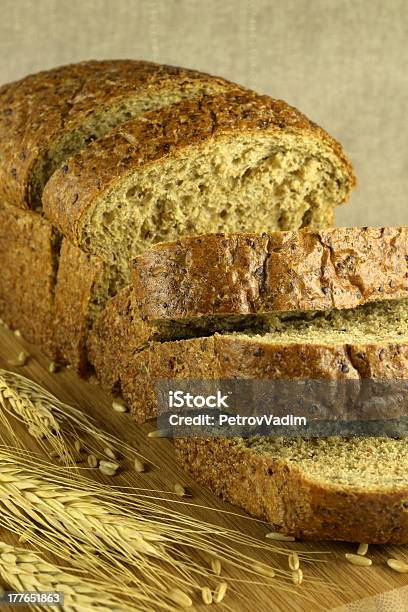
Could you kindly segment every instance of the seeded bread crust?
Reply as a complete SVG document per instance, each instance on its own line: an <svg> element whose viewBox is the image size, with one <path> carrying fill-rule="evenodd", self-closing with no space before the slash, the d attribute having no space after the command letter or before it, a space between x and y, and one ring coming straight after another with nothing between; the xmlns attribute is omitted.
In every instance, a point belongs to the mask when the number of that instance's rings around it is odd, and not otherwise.
<svg viewBox="0 0 408 612"><path fill-rule="evenodd" d="M220 91L239 87L223 79L190 70L142 61L126 60L109 60L105 61L89 61L60 67L28 76L19 81L0 87L0 197L18 207L35 207L40 204L32 190L32 171L39 159L44 156L52 143L66 133L72 132L92 116L97 116L113 105L120 105L121 101L139 95L154 94L173 89L182 91L195 90L211 85L211 90Z"/></svg>
<svg viewBox="0 0 408 612"><path fill-rule="evenodd" d="M47 185L43 195L44 214L74 243L81 245L81 230L84 217L92 208L96 199L116 182L136 170L169 157L175 157L188 147L201 147L211 139L226 137L231 134L255 133L292 134L315 141L337 158L339 166L348 178L348 193L353 188L355 181L351 165L346 157L340 144L296 109L282 101L248 92L233 91L223 94L182 101L176 105L148 113L140 120L129 121L106 136L90 144L85 150L69 159L60 169L56 171Z"/></svg>
<svg viewBox="0 0 408 612"><path fill-rule="evenodd" d="M13 329L18 329L27 340L40 346L45 353L53 360L56 356L56 348L54 340L53 310L54 304L54 292L59 246L58 236L48 221L33 212L21 210L0 201L0 318Z"/></svg>
<svg viewBox="0 0 408 612"><path fill-rule="evenodd" d="M338 540L383 544L387 543L408 544L408 515L406 508L408 501L408 489L392 489L375 491L350 489L338 485L324 486L310 478L292 462L252 451L235 439L176 439L175 444L177 457L180 464L195 480L226 500L238 505L251 514L272 524L274 529L301 539ZM406 440L400 444L408 445Z"/></svg>
<svg viewBox="0 0 408 612"><path fill-rule="evenodd" d="M152 321L221 315L239 315L282 311L286 312L351 308L372 301L408 297L408 228L337 228L317 231L279 232L268 234L221 234L187 237L172 243L157 244L132 262L132 275L136 304L143 319Z"/></svg>
<svg viewBox="0 0 408 612"><path fill-rule="evenodd" d="M89 311L94 290L103 275L105 264L98 258L84 252L64 238L61 248L55 295L55 340L57 344L59 353L59 360L63 363L70 364L80 375L86 376L88 364L85 345L88 331Z"/></svg>

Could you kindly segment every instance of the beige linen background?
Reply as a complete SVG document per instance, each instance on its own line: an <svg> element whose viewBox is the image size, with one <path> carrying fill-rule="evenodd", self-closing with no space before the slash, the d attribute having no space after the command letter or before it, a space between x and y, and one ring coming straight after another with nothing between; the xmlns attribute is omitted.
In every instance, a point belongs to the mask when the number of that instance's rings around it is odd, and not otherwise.
<svg viewBox="0 0 408 612"><path fill-rule="evenodd" d="M349 204L336 212L339 225L407 224L408 162L408 74L408 0L402 0L187 0L0 0L0 83L17 79L28 73L66 63L92 58L140 58L195 68L224 76L260 91L284 99L298 107L342 141L356 168L359 185Z"/></svg>

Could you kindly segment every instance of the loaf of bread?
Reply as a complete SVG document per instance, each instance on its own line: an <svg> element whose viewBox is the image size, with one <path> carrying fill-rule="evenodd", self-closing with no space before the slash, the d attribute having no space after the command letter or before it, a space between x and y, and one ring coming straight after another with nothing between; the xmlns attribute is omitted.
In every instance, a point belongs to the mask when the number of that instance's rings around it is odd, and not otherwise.
<svg viewBox="0 0 408 612"><path fill-rule="evenodd" d="M0 317L54 357L85 373L89 358L101 384L112 393L122 393L138 422L156 416L156 383L162 379L231 379L360 381L367 379L406 379L408 372L408 311L407 228L322 229L332 224L334 208L347 200L355 183L352 167L338 142L287 103L254 93L218 77L174 67L127 60L81 63L44 72L0 88ZM374 542L408 543L408 484L405 472L408 447L405 439L236 439L176 440L178 460L199 482L282 531L299 537Z"/></svg>
<svg viewBox="0 0 408 612"><path fill-rule="evenodd" d="M90 142L106 134L116 126L149 110L171 104L185 98L220 92L240 87L223 79L190 70L143 61L125 60L108 60L104 61L89 61L65 66L31 75L19 81L0 87L0 198L18 207L28 207L35 208L41 205L42 190L55 169L69 156L83 148Z"/></svg>
<svg viewBox="0 0 408 612"><path fill-rule="evenodd" d="M43 199L45 214L72 243L103 261L103 272L98 271L93 283L93 293L87 300L88 304L61 300L62 311L57 313L57 335L63 335L64 357L72 364L86 364L86 355L77 348L86 345L86 331L92 327L95 316L118 290L130 282L129 260L159 240L199 231L260 229L295 228L305 225L324 226L332 221L333 206L346 200L354 183L351 168L340 147L327 134L285 103L251 93L231 93L192 99L144 115L142 119L131 121L91 144L79 154L70 158L55 172L45 188ZM82 286L82 272L79 268L78 284ZM82 321L78 322L78 313L82 313Z"/></svg>

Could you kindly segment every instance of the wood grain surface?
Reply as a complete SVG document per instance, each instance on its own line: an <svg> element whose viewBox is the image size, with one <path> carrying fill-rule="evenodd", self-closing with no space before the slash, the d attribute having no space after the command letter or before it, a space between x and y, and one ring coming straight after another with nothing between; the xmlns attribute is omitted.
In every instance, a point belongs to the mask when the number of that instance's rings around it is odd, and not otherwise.
<svg viewBox="0 0 408 612"><path fill-rule="evenodd" d="M4 328L0 328L0 368L12 369L7 360L14 359L23 348L31 355L28 364L15 370L45 387L59 398L80 408L95 419L100 426L131 444L145 456L150 465L148 472L139 475L127 465L114 479L106 478L107 483L132 487L143 487L171 491L176 483L182 483L192 495L187 504L180 505L179 498L173 496L175 508L197 518L241 531L265 541L265 535L269 530L266 524L251 519L237 508L223 502L193 482L176 464L171 440L147 438L147 433L155 428L155 422L149 422L141 426L134 423L129 414L118 414L111 409L111 399L94 384L84 382L66 368L53 375L48 372L49 362L37 349ZM343 555L347 552L356 552L356 545L344 543L304 542L280 543L287 551L320 552L325 554L315 555L316 560L302 564L304 583L297 588L288 581L286 592L273 587L273 578L268 587L245 584L246 575L230 567L225 569L225 579L236 578L244 582L231 582L225 605L221 604L218 608L237 612L297 612L321 610L358 610L395 611L387 602L398 601L398 610L408 609L408 587L408 575L398 574L386 566L386 559L392 556L408 559L408 547L373 546L369 547L369 555L373 560L372 567L359 567L348 564ZM272 566L287 569L287 557L271 551L249 551ZM33 441L27 434L22 442L29 448L37 450ZM15 541L10 533L0 530L0 538L11 542ZM209 609L195 601L194 610Z"/></svg>

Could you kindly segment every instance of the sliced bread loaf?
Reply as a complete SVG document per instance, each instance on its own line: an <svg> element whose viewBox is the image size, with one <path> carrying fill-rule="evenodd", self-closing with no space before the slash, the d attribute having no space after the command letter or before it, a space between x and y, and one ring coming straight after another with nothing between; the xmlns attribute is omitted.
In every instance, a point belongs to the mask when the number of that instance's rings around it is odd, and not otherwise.
<svg viewBox="0 0 408 612"><path fill-rule="evenodd" d="M83 148L91 141L104 135L114 127L149 110L171 104L182 99L204 94L221 92L232 88L241 89L225 80L194 71L142 61L124 60L109 60L105 61L89 61L61 67L31 75L17 82L0 87L0 197L18 207L37 207L41 205L41 195L45 184L53 172L67 157Z"/></svg>
<svg viewBox="0 0 408 612"><path fill-rule="evenodd" d="M104 262L104 279L96 284L86 313L81 304L68 305L61 315L82 311L86 322L69 327L69 320L62 327L73 336L64 343L71 347L85 346L86 338L76 336L77 331L91 329L95 315L109 298L130 281L129 260L158 240L204 230L294 227L305 225L321 226L330 223L334 205L346 200L354 183L351 168L340 147L327 134L285 103L251 93L231 93L185 101L168 108L146 114L142 119L129 122L90 145L55 172L46 187L43 198L45 214L71 241ZM85 356L66 354L68 361L84 362Z"/></svg>
<svg viewBox="0 0 408 612"><path fill-rule="evenodd" d="M48 221L32 211L22 210L0 201L0 318L13 329L18 329L27 340L40 346L45 353L53 360L56 356L56 349L53 331L53 304L59 252L59 236Z"/></svg>
<svg viewBox="0 0 408 612"><path fill-rule="evenodd" d="M285 312L350 308L372 301L388 299L397 299L408 296L408 228L335 228L318 231L282 232L255 234L220 234L182 238L175 243L158 243L132 262L132 280L135 290L136 303L142 319L165 322L174 319L187 319L212 316L241 315L281 311Z"/></svg>
<svg viewBox="0 0 408 612"><path fill-rule="evenodd" d="M225 499L240 506L253 515L271 523L274 529L302 539L337 540L383 544L387 543L408 544L408 478L407 474L408 442L406 438L398 440L383 438L331 438L310 440L282 438L256 438L252 439L179 439L175 441L176 451L179 462L197 481Z"/></svg>

